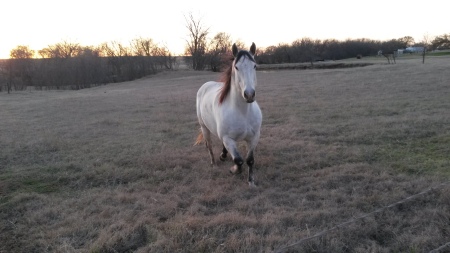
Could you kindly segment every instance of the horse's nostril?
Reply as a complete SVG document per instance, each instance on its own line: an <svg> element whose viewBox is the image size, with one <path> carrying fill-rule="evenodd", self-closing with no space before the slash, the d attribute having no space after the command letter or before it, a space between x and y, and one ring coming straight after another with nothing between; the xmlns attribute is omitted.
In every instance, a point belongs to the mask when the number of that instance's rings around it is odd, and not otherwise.
<svg viewBox="0 0 450 253"><path fill-rule="evenodd" d="M244 92L244 98L247 99L253 99L255 96L255 91L253 90L248 91Z"/></svg>

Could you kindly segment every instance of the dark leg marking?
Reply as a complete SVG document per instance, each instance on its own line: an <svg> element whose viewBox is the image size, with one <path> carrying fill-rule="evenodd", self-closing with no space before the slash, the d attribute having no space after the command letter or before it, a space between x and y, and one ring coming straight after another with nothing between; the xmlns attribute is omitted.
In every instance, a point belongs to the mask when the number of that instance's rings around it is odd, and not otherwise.
<svg viewBox="0 0 450 253"><path fill-rule="evenodd" d="M221 161L225 161L225 160L227 157L228 152L224 145L223 144L223 149L221 154L219 158L220 158Z"/></svg>
<svg viewBox="0 0 450 253"><path fill-rule="evenodd" d="M242 166L244 162L242 158L238 156L234 158L234 161L235 165L230 169L231 173L235 174L239 174L242 173Z"/></svg>
<svg viewBox="0 0 450 253"><path fill-rule="evenodd" d="M254 185L253 169L254 161L253 152L250 152L247 157L246 162L248 166L248 182L250 186Z"/></svg>

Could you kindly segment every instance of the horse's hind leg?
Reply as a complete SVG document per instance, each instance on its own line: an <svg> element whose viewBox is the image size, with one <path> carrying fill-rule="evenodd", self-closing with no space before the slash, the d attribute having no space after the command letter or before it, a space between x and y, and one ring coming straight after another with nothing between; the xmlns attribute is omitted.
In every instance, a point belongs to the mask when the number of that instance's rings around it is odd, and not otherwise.
<svg viewBox="0 0 450 253"><path fill-rule="evenodd" d="M207 149L208 149L211 160L211 164L213 167L216 163L214 157L213 151L212 148L211 135L210 130L203 126L201 128L203 135L204 136Z"/></svg>
<svg viewBox="0 0 450 253"><path fill-rule="evenodd" d="M224 143L223 146L222 152L219 158L220 158L221 161L225 161L225 160L227 157L228 152L227 149L226 150Z"/></svg>

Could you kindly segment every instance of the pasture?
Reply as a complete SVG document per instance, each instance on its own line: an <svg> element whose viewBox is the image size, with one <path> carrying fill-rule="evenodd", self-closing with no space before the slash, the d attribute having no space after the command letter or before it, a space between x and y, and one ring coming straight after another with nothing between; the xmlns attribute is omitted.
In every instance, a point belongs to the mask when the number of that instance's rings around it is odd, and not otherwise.
<svg viewBox="0 0 450 253"><path fill-rule="evenodd" d="M250 188L246 181L246 165L241 175L231 175L228 170L233 161L218 162L218 168L210 168L206 146L192 146L199 130L195 109L195 96L198 88L206 81L219 79L217 73L180 70L162 73L136 81L114 84L76 91L26 91L0 95L0 252L272 252L362 215L396 202L450 180L450 57L426 58L426 65L415 59L398 60L396 65L384 65L384 60L372 66L340 69L294 70L262 70L257 72L256 98L264 115L260 142L255 153L255 188ZM287 248L285 252L428 252L450 242L450 186L446 185L300 244ZM220 155L221 145L215 137L213 143L216 156Z"/></svg>

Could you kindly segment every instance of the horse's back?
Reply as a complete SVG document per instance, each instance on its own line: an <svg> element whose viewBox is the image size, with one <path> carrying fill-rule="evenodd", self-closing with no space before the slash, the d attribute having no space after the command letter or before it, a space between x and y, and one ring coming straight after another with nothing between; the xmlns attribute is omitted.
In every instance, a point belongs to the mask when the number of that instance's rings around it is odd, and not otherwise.
<svg viewBox="0 0 450 253"><path fill-rule="evenodd" d="M211 96L215 93L220 89L222 83L213 81L209 81L209 82L204 83L199 89L197 93L197 102L201 101L206 98L211 98L215 96Z"/></svg>
<svg viewBox="0 0 450 253"><path fill-rule="evenodd" d="M205 126L216 135L218 134L214 130L216 129L217 125L216 119L214 118L215 104L218 104L218 97L217 95L223 83L212 81L210 81L203 84L199 89L197 93L197 99L196 103L197 115L199 121L201 125Z"/></svg>
<svg viewBox="0 0 450 253"><path fill-rule="evenodd" d="M220 89L222 83L213 81L209 81L209 82L204 83L199 89L197 93L197 102L196 100L197 106L197 114L201 113L201 107L203 107L207 105L212 106L217 98L217 95Z"/></svg>

